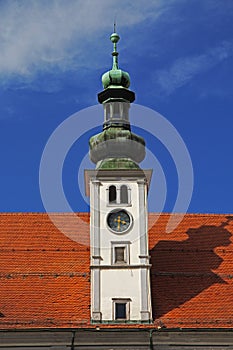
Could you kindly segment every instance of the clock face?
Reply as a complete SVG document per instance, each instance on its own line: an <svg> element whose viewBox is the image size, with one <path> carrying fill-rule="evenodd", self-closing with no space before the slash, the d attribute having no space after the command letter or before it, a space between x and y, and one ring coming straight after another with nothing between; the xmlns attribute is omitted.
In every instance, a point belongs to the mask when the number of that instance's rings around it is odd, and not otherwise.
<svg viewBox="0 0 233 350"><path fill-rule="evenodd" d="M131 219L129 215L126 211L122 210L118 210L120 211L116 211L112 212L108 215L107 222L108 225L111 229L112 230L117 233L121 233L127 230L129 227L131 223Z"/></svg>

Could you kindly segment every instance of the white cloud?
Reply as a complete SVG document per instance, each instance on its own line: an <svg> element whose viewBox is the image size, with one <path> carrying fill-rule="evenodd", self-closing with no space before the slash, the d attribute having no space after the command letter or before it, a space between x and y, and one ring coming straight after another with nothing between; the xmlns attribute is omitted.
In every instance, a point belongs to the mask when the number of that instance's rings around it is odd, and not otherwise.
<svg viewBox="0 0 233 350"><path fill-rule="evenodd" d="M174 0L156 0L146 2L142 0L122 0L117 2L114 0L52 0L48 1L44 0L30 1L23 0L19 1L10 0L6 1L0 3L0 75L5 77L1 80L7 82L10 77L25 79L30 81L35 73L42 70L51 70L56 69L64 71L72 69L75 67L88 65L87 60L92 46L95 49L99 39L104 31L110 31L115 15L120 27L131 26L144 20L151 17L155 18L160 15L163 10L171 4ZM90 55L92 60L95 52Z"/></svg>
<svg viewBox="0 0 233 350"><path fill-rule="evenodd" d="M168 95L177 89L185 85L190 81L196 76L210 69L218 64L225 59L233 55L233 44L229 42L224 42L217 47L211 48L207 52L203 54L184 57L178 59L167 69L163 69L155 72L154 79L157 83L162 91L164 93Z"/></svg>

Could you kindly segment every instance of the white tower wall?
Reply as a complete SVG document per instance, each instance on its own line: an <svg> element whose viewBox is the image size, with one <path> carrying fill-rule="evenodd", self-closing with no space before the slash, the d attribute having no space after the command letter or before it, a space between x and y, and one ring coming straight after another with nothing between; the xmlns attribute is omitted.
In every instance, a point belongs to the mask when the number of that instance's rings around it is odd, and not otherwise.
<svg viewBox="0 0 233 350"><path fill-rule="evenodd" d="M124 177L118 176L113 176L114 170L105 171L105 175L102 179L100 171L97 176L89 176L90 191L91 223L90 222L91 244L91 312L93 321L116 321L116 303L125 304L126 310L126 317L125 321L150 321L152 317L151 312L150 277L149 273L150 269L148 248L147 205L147 179L140 174L137 170L125 173ZM114 232L108 225L107 220L109 213L116 210L123 210L127 212L130 218L130 226L124 233ZM109 188L111 185L116 186L117 192L122 185L126 185L128 189L128 204L114 203L109 203ZM124 247L124 262L115 262L117 247ZM119 203L119 196L117 200Z"/></svg>

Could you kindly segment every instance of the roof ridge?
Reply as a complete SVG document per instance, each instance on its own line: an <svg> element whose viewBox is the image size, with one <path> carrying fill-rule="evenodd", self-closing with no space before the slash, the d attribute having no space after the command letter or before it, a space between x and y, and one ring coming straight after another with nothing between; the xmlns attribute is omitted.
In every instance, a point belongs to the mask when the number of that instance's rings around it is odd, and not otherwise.
<svg viewBox="0 0 233 350"><path fill-rule="evenodd" d="M45 212L0 212L0 215L45 215L70 215L74 214L79 215L90 215L90 212ZM173 213L164 212L160 213L154 212L150 212L147 214L152 215L175 215L194 216L221 216L232 215L233 217L233 213L183 213L175 212L177 213L171 212Z"/></svg>
<svg viewBox="0 0 233 350"><path fill-rule="evenodd" d="M53 215L70 215L75 214L88 215L91 213L89 212L48 212L50 213L44 212L0 212L0 215L25 215L48 215L46 216Z"/></svg>

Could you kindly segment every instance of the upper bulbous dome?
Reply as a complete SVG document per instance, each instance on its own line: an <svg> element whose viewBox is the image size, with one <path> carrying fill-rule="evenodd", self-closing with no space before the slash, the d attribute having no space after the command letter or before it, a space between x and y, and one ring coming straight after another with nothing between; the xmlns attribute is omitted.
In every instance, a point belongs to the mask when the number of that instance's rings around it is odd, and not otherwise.
<svg viewBox="0 0 233 350"><path fill-rule="evenodd" d="M109 87L110 86L119 86L127 88L130 86L130 77L128 73L119 69L113 69L109 71L108 71L102 75L102 80L103 88L105 89Z"/></svg>

